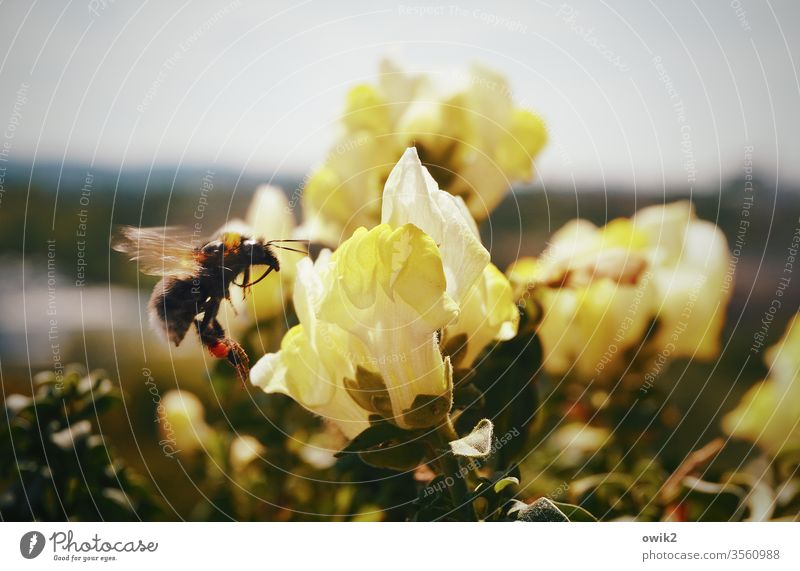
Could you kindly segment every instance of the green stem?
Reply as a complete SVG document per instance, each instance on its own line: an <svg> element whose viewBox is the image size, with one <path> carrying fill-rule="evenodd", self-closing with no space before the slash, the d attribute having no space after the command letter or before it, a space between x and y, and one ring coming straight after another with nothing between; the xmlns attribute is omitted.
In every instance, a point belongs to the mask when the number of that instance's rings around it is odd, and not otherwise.
<svg viewBox="0 0 800 571"><path fill-rule="evenodd" d="M440 471L445 478L451 477L452 482L448 489L453 505L457 512L464 521L476 521L475 513L472 505L467 498L468 491L465 476L458 459L449 449L449 442L459 438L448 415L444 424L440 425L435 433L437 439Z"/></svg>

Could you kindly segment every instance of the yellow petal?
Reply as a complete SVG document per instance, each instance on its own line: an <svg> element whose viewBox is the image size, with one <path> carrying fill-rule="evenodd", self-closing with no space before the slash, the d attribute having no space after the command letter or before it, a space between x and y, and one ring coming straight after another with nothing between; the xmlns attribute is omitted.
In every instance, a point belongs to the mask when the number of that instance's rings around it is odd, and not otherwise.
<svg viewBox="0 0 800 571"><path fill-rule="evenodd" d="M263 185L257 188L247 212L246 221L249 227L254 231L255 237L260 237L266 240L291 238L295 225L294 216L287 197L280 188L269 185Z"/></svg>
<svg viewBox="0 0 800 571"><path fill-rule="evenodd" d="M390 132L389 113L384 98L374 86L367 84L361 84L350 89L347 95L345 112L343 118L344 123L350 131L366 130L377 134Z"/></svg>
<svg viewBox="0 0 800 571"><path fill-rule="evenodd" d="M519 108L514 110L508 131L504 134L495 152L496 159L499 167L510 179L529 181L533 175L532 162L547 142L547 133L545 125L541 118L527 110Z"/></svg>
<svg viewBox="0 0 800 571"><path fill-rule="evenodd" d="M543 308L544 316L539 331L545 355L544 366L548 372L558 375L569 373L583 379L605 379L618 372L618 365L625 356L626 351L641 341L650 322L654 293L651 281L643 281L635 286L622 285L604 278L584 288L537 289L535 293Z"/></svg>
<svg viewBox="0 0 800 571"><path fill-rule="evenodd" d="M504 76L485 66L475 64L470 67L469 108L472 113L471 117L477 133L477 141L481 149L486 150L494 149L504 136L513 114L513 107L510 95L511 91Z"/></svg>
<svg viewBox="0 0 800 571"><path fill-rule="evenodd" d="M321 316L349 330L371 327L373 320L380 320L383 316L373 314L376 303L385 300L403 300L416 314L412 321L420 321L435 329L452 320L457 313L457 308L446 292L446 281L439 250L433 240L413 224L407 224L395 229L385 223L370 230L359 229L334 252L331 261L333 274L331 287L322 305Z"/></svg>
<svg viewBox="0 0 800 571"><path fill-rule="evenodd" d="M382 222L396 227L409 223L414 224L432 238L439 249L447 281L447 292L456 302L460 302L466 294L478 280L489 261L489 253L481 244L476 225L461 200L441 190L420 161L416 149L412 147L408 149L392 171L386 183L383 194Z"/></svg>
<svg viewBox="0 0 800 571"><path fill-rule="evenodd" d="M302 229L303 234L317 241L334 246L350 236L355 229L361 226L371 227L379 222L381 197L383 185L400 151L388 137L379 137L368 131L363 130L345 134L331 149L324 165L313 174L304 188L303 199L305 222Z"/></svg>
<svg viewBox="0 0 800 571"><path fill-rule="evenodd" d="M344 388L344 378L354 374L354 367L351 360L357 352L353 349L348 334L330 325L321 324L319 334L321 341L319 350L306 333L302 325L295 326L285 336L279 353L265 355L251 368L250 381L268 393L281 393L291 397L307 409L335 423L350 439L368 427L368 413L355 403Z"/></svg>
<svg viewBox="0 0 800 571"><path fill-rule="evenodd" d="M795 387L786 389L769 379L754 386L747 391L736 408L723 418L722 425L725 432L734 437L750 441L774 455L784 450L800 450L800 391Z"/></svg>
<svg viewBox="0 0 800 571"><path fill-rule="evenodd" d="M417 396L441 396L449 390L445 367L436 338L436 332L458 316L457 306L447 294L445 278L439 251L432 239L415 226L408 224L396 229L382 223L370 231L360 229L334 252L326 284L328 288L320 308L319 317L350 333L359 339L377 372L382 378L390 395L396 421L403 425L404 415L413 408Z"/></svg>
<svg viewBox="0 0 800 571"><path fill-rule="evenodd" d="M724 324L726 308L732 290L725 287L730 258L726 238L713 223L697 220L689 202L679 202L660 208L644 209L635 219L636 226L648 232L650 240L649 249L658 294L657 309L660 325L653 343L658 347L675 346L671 356L703 359L711 359L719 353L721 332Z"/></svg>
<svg viewBox="0 0 800 571"><path fill-rule="evenodd" d="M513 299L511 285L508 280L492 263L485 268L481 279L473 287L462 304L458 321L447 328L446 333L449 338L462 334L467 336L467 346L464 358L458 365L463 368L471 366L476 358L486 346L495 341L503 341L513 338L517 332L520 316L518 308Z"/></svg>
<svg viewBox="0 0 800 571"><path fill-rule="evenodd" d="M395 124L399 118L425 82L425 76L408 74L403 71L400 66L390 59L384 58L379 65L379 89L383 97L389 106L390 120Z"/></svg>

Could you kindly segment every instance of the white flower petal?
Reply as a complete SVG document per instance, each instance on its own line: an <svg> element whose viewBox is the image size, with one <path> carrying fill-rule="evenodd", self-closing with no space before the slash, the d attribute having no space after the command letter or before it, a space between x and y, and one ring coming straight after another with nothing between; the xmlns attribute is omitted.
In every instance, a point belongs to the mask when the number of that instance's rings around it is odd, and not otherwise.
<svg viewBox="0 0 800 571"><path fill-rule="evenodd" d="M480 242L474 220L469 215L461 199L442 191L420 162L416 149L408 148L391 173L384 188L382 222L397 227L407 223L414 224L434 239L441 252L447 283L447 291L456 302L461 302L466 294L476 282L489 262L489 253Z"/></svg>

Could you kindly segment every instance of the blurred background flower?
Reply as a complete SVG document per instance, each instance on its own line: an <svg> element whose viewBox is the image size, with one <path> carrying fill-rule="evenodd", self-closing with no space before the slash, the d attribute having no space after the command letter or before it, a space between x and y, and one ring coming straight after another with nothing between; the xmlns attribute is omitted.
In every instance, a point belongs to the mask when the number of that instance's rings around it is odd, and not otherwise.
<svg viewBox="0 0 800 571"><path fill-rule="evenodd" d="M310 178L302 196L306 217L304 229L312 239L335 245L361 226L370 227L377 223L381 210L380 196L389 173L407 147L415 145L420 157L442 189L462 198L475 219L484 220L503 198L513 182L530 181L533 176L533 160L546 143L547 135L543 121L531 111L513 105L510 86L502 75L484 66L475 65L462 75L453 74L439 84L429 76L406 73L392 60L382 60L376 85L367 83L353 87L349 92L341 121L341 132L323 164Z"/></svg>
<svg viewBox="0 0 800 571"><path fill-rule="evenodd" d="M266 241L292 239L296 225L295 217L285 193L282 189L269 185L262 185L257 188L248 208L245 220L247 227L251 229L254 236L262 238ZM281 265L281 270L276 279L265 279L250 288L243 303L239 302L256 321L265 321L272 318L284 316L285 310L285 303L291 296L295 273L295 265L303 255L288 250L275 248L274 252ZM260 275L266 268L255 267L252 271L253 275ZM235 288L234 293L239 294L242 290ZM303 249L303 245L298 245L299 249Z"/></svg>
<svg viewBox="0 0 800 571"><path fill-rule="evenodd" d="M800 448L800 316L795 316L788 326L782 338L765 353L765 360L769 370L767 378L749 389L742 398L741 402L723 418L724 431L733 437L750 441L772 455L777 455L782 452L797 452Z"/></svg>
<svg viewBox="0 0 800 571"><path fill-rule="evenodd" d="M713 223L698 220L689 201L645 208L629 219L616 219L600 228L585 220L573 220L554 234L547 248L537 259L520 259L507 270L516 287L517 297L527 309L543 344L545 370L556 375L570 374L585 380L611 378L621 373L637 356L644 366L662 368L669 360L677 358L710 359L718 355L721 334L730 293L724 286L730 258L725 237Z"/></svg>
<svg viewBox="0 0 800 571"><path fill-rule="evenodd" d="M161 402L158 413L163 409L163 417L157 418L164 442L173 441L178 452L189 454L204 450L208 446L212 431L205 421L205 413L203 405L196 395L184 390L174 390L166 393Z"/></svg>

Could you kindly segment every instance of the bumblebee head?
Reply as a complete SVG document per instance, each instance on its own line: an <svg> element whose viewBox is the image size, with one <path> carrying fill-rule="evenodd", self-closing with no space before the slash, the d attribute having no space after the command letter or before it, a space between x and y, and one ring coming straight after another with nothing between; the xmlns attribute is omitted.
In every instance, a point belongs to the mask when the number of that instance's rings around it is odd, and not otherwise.
<svg viewBox="0 0 800 571"><path fill-rule="evenodd" d="M217 240L207 243L202 249L202 253L208 258L224 258L226 267L237 262L245 266L256 265L267 265L279 270L279 263L271 248L263 240L254 239L237 232L223 232Z"/></svg>
<svg viewBox="0 0 800 571"><path fill-rule="evenodd" d="M261 240L249 238L243 238L240 248L241 256L248 261L249 265L267 265L279 270L279 264L276 257L268 245Z"/></svg>

